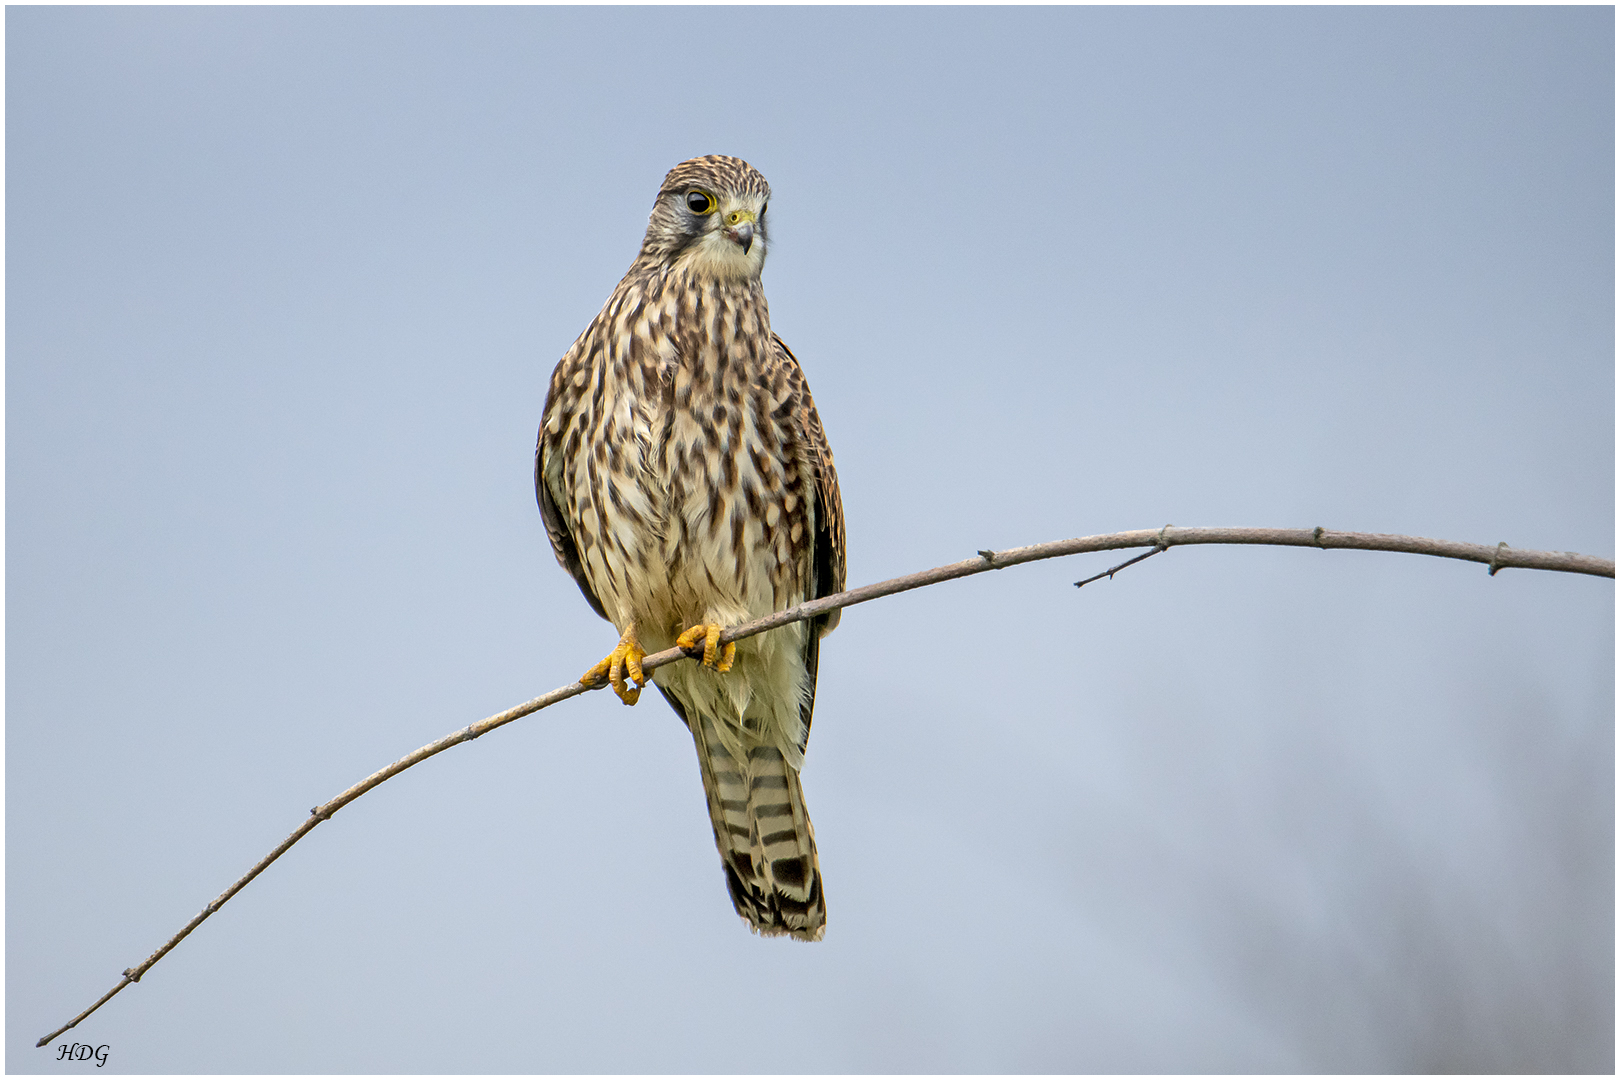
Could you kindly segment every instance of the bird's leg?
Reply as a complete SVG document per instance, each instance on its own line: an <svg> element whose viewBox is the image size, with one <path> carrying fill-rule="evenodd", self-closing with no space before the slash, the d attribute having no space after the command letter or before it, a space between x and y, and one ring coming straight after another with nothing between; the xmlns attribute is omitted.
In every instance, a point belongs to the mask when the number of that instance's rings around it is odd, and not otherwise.
<svg viewBox="0 0 1620 1080"><path fill-rule="evenodd" d="M647 683L640 661L647 655L637 640L634 623L632 621L624 630L618 644L609 655L585 673L578 682L596 687L606 678L614 691L626 705L634 705L638 701L640 693ZM626 674L635 685L626 685Z"/></svg>
<svg viewBox="0 0 1620 1080"><path fill-rule="evenodd" d="M700 623L685 630L676 640L676 645L684 650L691 652L698 648L698 642L702 640L702 663L722 673L729 671L733 662L736 650L735 642L727 642L722 653L717 642L723 628L717 624L704 624Z"/></svg>

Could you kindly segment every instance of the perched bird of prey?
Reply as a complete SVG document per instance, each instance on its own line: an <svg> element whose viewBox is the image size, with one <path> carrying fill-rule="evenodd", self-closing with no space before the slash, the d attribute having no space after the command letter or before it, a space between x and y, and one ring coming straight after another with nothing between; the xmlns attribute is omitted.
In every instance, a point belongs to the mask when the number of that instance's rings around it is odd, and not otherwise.
<svg viewBox="0 0 1620 1080"><path fill-rule="evenodd" d="M844 522L833 458L800 365L772 328L760 277L769 241L766 211L770 190L763 176L741 159L715 155L683 161L668 173L659 190L640 252L606 304L557 365L551 380L535 453L537 500L558 562L573 575L591 606L620 632L619 644L581 680L609 683L626 704L634 704L646 682L639 660L678 644L703 661L666 665L651 676L694 739L711 821L734 907L758 933L819 941L824 931L825 907L814 839L799 780L812 718L820 639L837 624L838 611L719 647L721 628L842 590L845 576Z"/></svg>

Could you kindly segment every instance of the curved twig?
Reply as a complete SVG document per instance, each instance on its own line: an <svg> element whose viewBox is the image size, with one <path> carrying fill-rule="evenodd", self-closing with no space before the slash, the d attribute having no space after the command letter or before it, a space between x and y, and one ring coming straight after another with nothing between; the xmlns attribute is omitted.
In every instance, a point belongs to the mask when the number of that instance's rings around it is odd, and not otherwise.
<svg viewBox="0 0 1620 1080"><path fill-rule="evenodd" d="M842 592L728 628L720 636L720 643L735 641L837 609L953 579L1041 560L1082 553L1140 547L1156 549L1075 585L1081 586L1170 547L1207 544L1263 545L1353 549L1413 553L1483 563L1493 577L1500 569L1523 568L1615 577L1615 561L1567 552L1546 552L1397 535L1340 532L1323 529L1185 528L1168 527L1107 534L997 551L981 550L976 558ZM441 738L396 761L311 810L310 816L288 837L193 918L181 930L137 967L124 970L122 980L89 1008L36 1043L39 1048L87 1018L131 982L138 982L144 973L314 827L374 787L426 759L549 706L603 686L576 682L555 690ZM645 658L641 664L644 673L694 655L673 647Z"/></svg>

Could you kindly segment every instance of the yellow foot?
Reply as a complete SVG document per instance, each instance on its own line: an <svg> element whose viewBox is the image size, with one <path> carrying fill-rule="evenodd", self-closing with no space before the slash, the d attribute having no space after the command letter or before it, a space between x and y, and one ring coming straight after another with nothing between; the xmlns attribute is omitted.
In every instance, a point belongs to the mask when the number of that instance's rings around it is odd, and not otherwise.
<svg viewBox="0 0 1620 1080"><path fill-rule="evenodd" d="M676 639L676 645L689 652L696 649L701 638L703 645L702 663L722 673L729 671L732 666L736 650L735 642L726 643L722 654L718 640L723 627L713 624L698 624L687 629Z"/></svg>
<svg viewBox="0 0 1620 1080"><path fill-rule="evenodd" d="M633 622L624 631L618 644L610 654L584 674L579 681L585 685L599 686L605 678L613 690L626 705L634 705L638 701L640 693L647 683L640 661L647 655L638 643ZM627 685L626 675L636 685Z"/></svg>

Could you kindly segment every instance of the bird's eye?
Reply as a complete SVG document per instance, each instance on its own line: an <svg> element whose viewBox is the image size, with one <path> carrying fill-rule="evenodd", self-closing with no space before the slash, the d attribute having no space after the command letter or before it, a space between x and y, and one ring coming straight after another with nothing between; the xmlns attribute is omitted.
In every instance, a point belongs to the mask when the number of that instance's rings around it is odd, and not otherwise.
<svg viewBox="0 0 1620 1080"><path fill-rule="evenodd" d="M698 215L705 215L715 210L715 200L707 193L700 190L692 190L686 196L686 205L691 212Z"/></svg>

